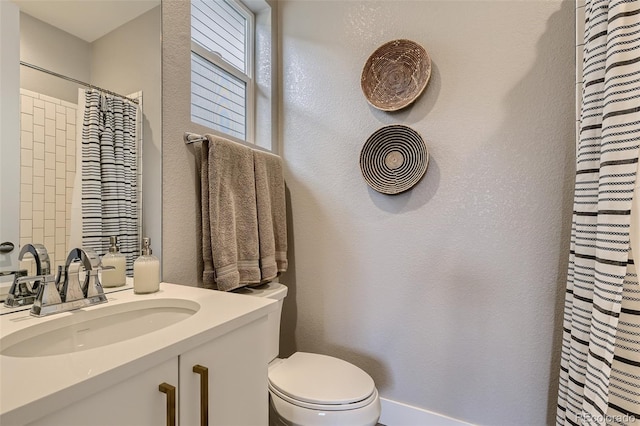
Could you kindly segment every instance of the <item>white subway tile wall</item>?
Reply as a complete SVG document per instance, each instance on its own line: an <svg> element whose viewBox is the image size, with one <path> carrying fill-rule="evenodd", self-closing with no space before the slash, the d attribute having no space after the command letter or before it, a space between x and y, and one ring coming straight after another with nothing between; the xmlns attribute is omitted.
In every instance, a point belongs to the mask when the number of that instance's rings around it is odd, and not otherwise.
<svg viewBox="0 0 640 426"><path fill-rule="evenodd" d="M71 204L76 165L76 123L77 105L27 90L21 88L21 167L20 244L35 243L44 244L50 255L52 273L59 264L64 265L68 249L71 221ZM32 269L31 261L20 266Z"/></svg>

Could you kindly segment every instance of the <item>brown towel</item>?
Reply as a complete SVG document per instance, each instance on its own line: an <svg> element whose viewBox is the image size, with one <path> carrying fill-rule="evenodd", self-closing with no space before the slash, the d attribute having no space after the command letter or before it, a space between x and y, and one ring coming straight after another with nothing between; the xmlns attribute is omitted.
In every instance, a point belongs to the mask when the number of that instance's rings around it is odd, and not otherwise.
<svg viewBox="0 0 640 426"><path fill-rule="evenodd" d="M255 181L259 238L261 282L269 281L276 277L278 273L286 271L288 265L287 258L287 241L286 218L285 187L283 174L282 161L280 157L272 154L255 150L254 155Z"/></svg>
<svg viewBox="0 0 640 426"><path fill-rule="evenodd" d="M201 145L201 158L202 250L204 266L203 287L227 291L249 284L260 283L258 234L253 154L251 148L214 136L206 135L207 139Z"/></svg>

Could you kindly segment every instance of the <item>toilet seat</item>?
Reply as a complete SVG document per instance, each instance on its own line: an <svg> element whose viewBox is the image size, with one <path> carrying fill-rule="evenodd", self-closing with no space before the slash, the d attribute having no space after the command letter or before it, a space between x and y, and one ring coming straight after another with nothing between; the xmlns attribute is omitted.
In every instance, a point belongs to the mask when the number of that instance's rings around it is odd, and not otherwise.
<svg viewBox="0 0 640 426"><path fill-rule="evenodd" d="M271 394L277 396L284 401L296 406L313 410L332 411L337 411L352 410L368 406L378 399L378 393L375 388L374 391L369 397L364 400L355 403L345 404L313 404L301 401L286 395L269 385L269 390Z"/></svg>
<svg viewBox="0 0 640 426"><path fill-rule="evenodd" d="M354 365L343 360L324 355L298 352L274 365L269 370L269 390L285 401L300 407L318 410L334 411L351 410L367 406L378 399L378 394L372 378L365 372Z"/></svg>

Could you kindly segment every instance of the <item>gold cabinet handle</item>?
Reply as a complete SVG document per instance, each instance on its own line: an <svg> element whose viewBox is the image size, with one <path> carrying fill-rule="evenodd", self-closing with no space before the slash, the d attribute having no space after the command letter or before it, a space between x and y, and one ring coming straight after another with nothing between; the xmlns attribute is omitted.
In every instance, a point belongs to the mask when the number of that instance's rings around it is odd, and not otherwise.
<svg viewBox="0 0 640 426"><path fill-rule="evenodd" d="M166 426L176 426L176 388L165 382L159 385L159 391L166 394Z"/></svg>
<svg viewBox="0 0 640 426"><path fill-rule="evenodd" d="M198 364L193 366L193 372L200 375L200 422L201 426L208 426L208 412L209 406L208 387L208 368Z"/></svg>

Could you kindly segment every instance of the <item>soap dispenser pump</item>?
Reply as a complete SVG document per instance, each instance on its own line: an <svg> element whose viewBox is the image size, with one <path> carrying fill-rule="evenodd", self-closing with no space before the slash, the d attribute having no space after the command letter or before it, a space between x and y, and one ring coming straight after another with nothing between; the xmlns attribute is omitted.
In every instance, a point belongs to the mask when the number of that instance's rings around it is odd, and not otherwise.
<svg viewBox="0 0 640 426"><path fill-rule="evenodd" d="M101 260L102 266L110 266L114 269L103 269L102 274L102 287L116 287L126 285L126 256L119 252L116 236L110 236L110 245L109 252L104 255Z"/></svg>
<svg viewBox="0 0 640 426"><path fill-rule="evenodd" d="M144 236L142 246L141 255L134 261L134 292L139 294L152 293L159 290L160 276L160 263L158 258L152 254L152 250L150 246L150 238Z"/></svg>

